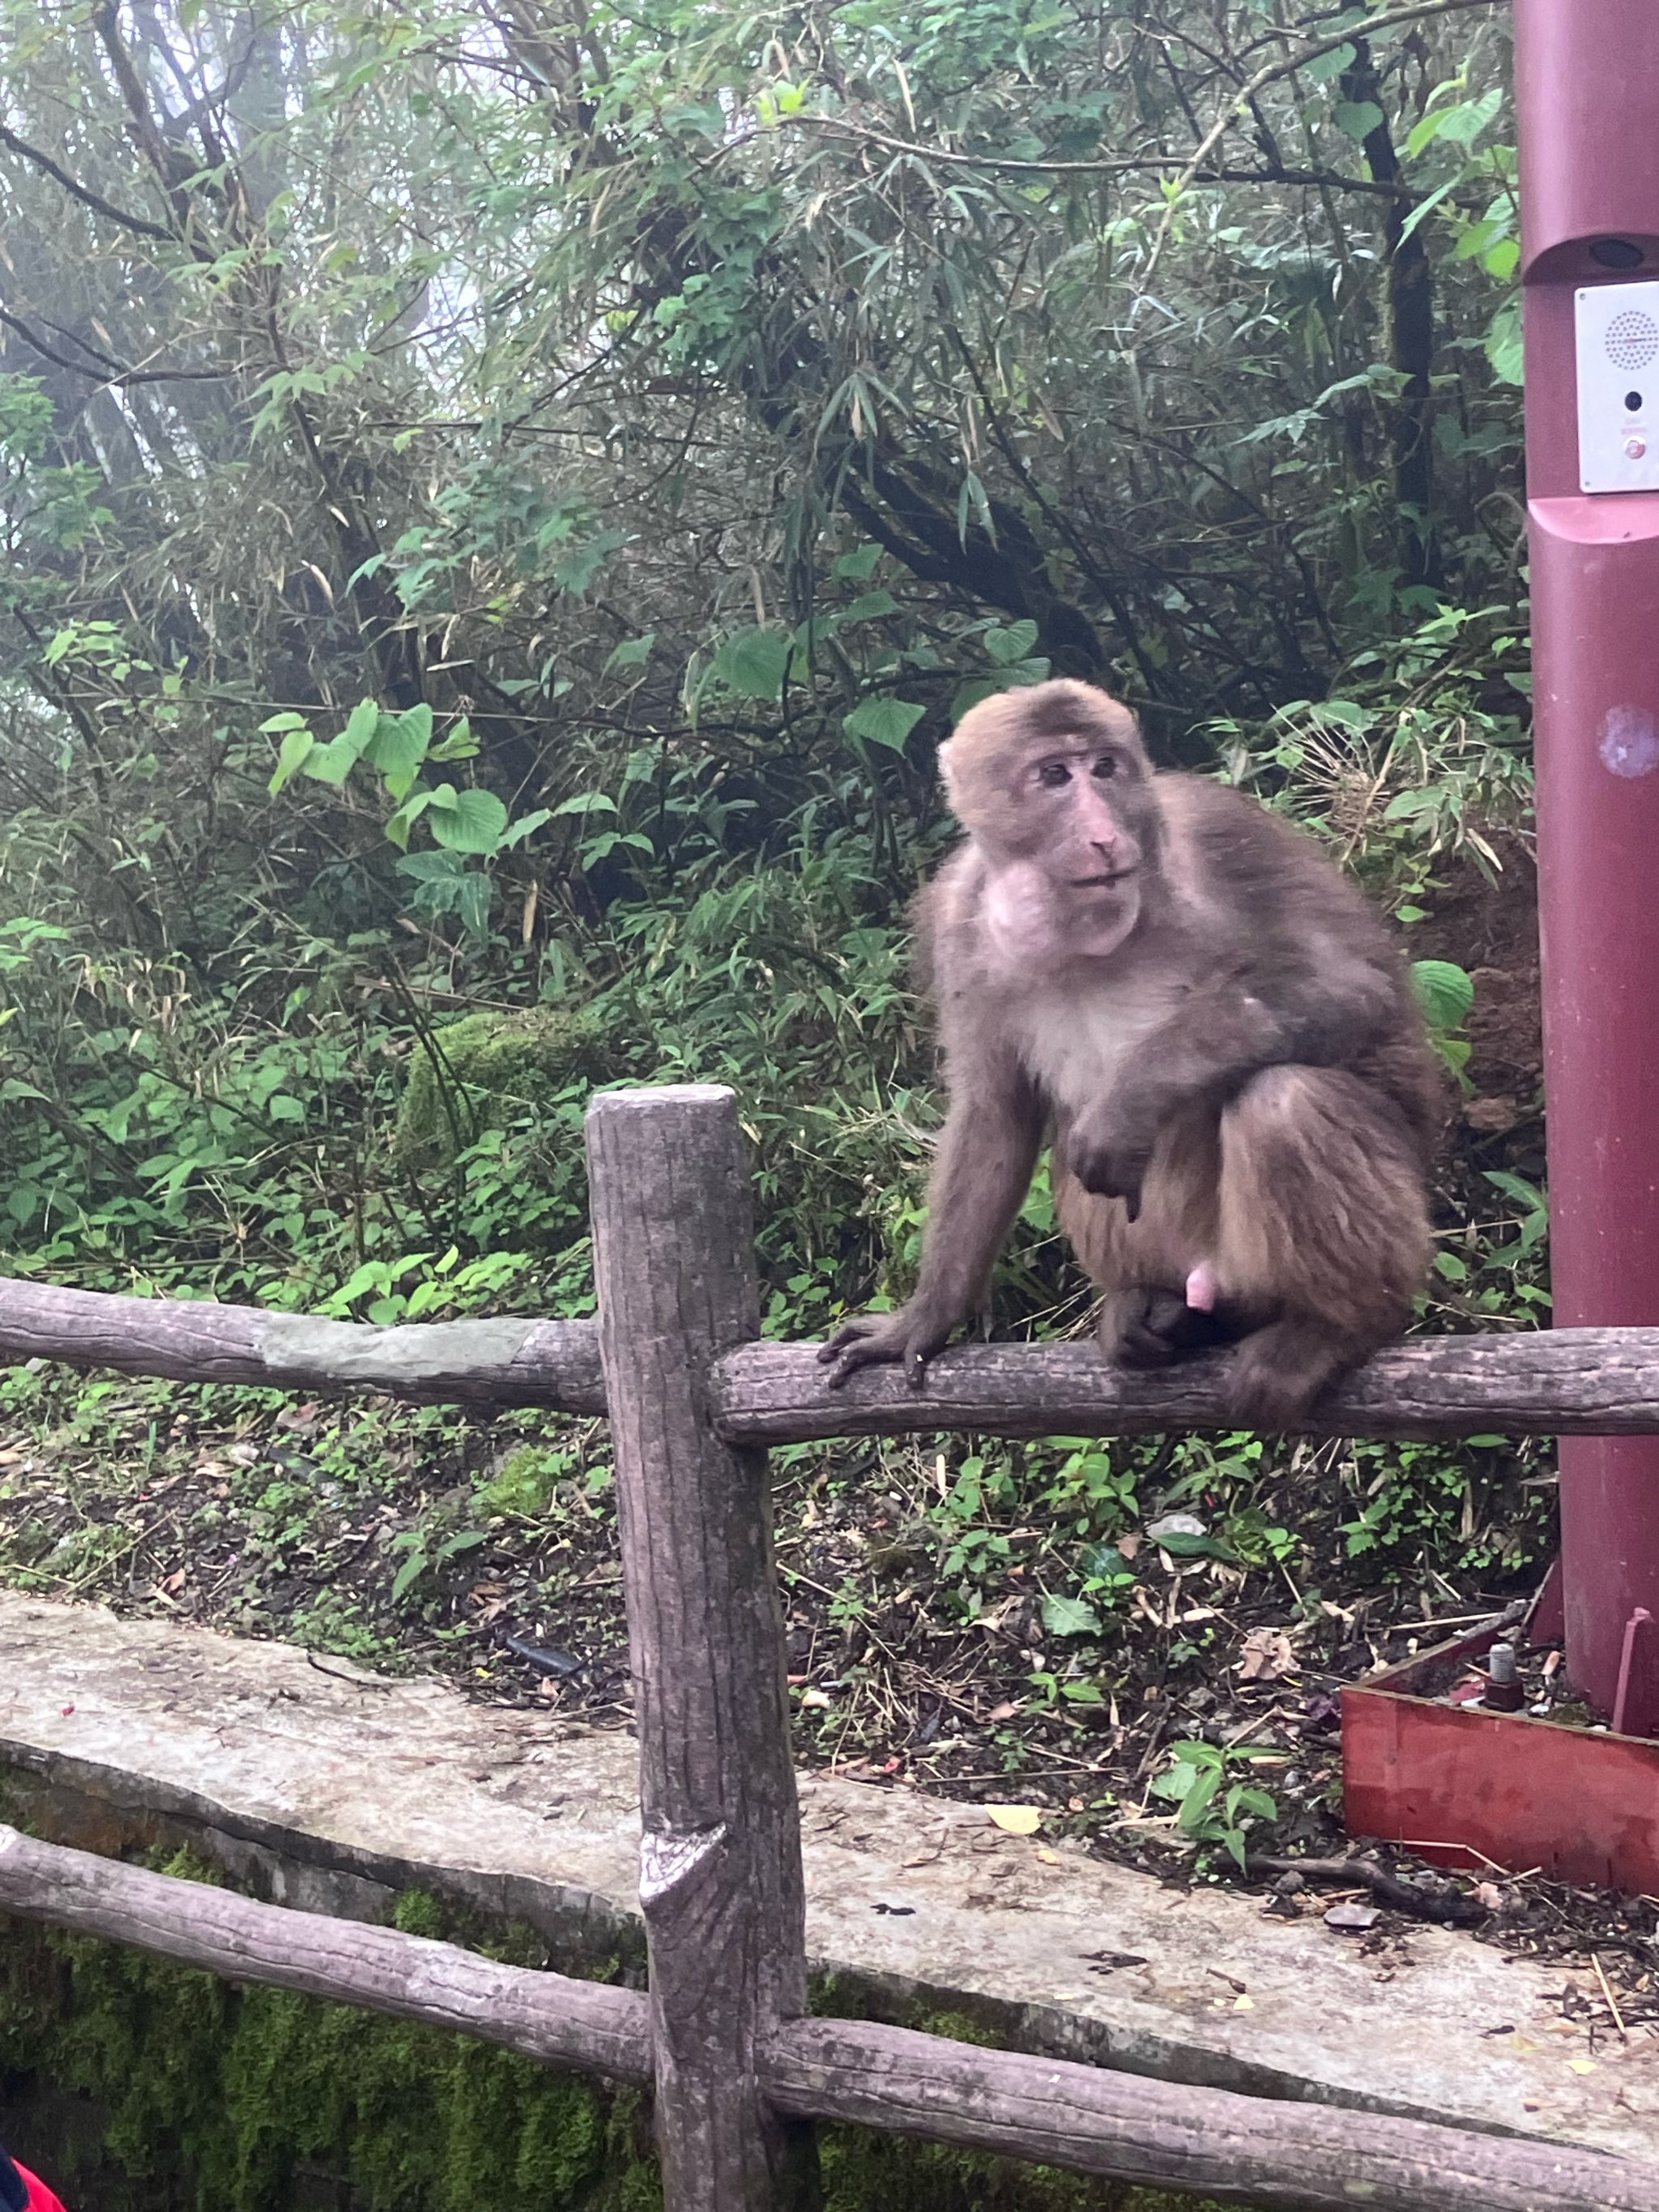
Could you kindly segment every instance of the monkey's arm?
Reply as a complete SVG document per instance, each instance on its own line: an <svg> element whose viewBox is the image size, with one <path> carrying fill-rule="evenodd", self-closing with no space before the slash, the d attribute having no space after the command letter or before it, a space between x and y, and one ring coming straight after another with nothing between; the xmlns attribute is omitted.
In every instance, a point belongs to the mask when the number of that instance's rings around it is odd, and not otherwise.
<svg viewBox="0 0 1659 2212"><path fill-rule="evenodd" d="M1140 1188L1160 1128L1182 1106L1200 1097L1224 1099L1263 1068L1286 1064L1340 1066L1400 1018L1397 987L1388 972L1370 961L1335 952L1316 969L1288 964L1270 977L1259 969L1205 986L1184 998L1176 1013L1144 1040L1133 1066L1112 1091L1073 1125L1068 1164L1085 1188L1097 1194L1122 1196L1133 1221L1139 1213Z"/></svg>
<svg viewBox="0 0 1659 2212"><path fill-rule="evenodd" d="M912 1388L923 1387L927 1361L973 1311L1030 1182L1042 1134L1042 1110L1031 1086L1018 1069L1009 1066L991 1079L986 1071L954 1090L932 1178L918 1285L907 1304L892 1313L860 1316L843 1324L818 1353L822 1361L833 1364L831 1388L866 1364L902 1362Z"/></svg>

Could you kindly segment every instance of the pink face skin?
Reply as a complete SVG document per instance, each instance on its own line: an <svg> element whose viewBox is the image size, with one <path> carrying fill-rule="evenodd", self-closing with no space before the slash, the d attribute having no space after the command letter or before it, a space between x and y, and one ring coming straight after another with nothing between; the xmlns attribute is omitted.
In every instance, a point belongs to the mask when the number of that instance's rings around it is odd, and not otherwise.
<svg viewBox="0 0 1659 2212"><path fill-rule="evenodd" d="M1011 965L1049 969L1057 962L1105 959L1119 948L1135 927L1140 910L1141 844L1121 817L1138 779L1121 753L1098 741L1061 738L1028 752L1017 766L1000 830L1006 855L996 854L986 898L986 919L998 949Z"/></svg>

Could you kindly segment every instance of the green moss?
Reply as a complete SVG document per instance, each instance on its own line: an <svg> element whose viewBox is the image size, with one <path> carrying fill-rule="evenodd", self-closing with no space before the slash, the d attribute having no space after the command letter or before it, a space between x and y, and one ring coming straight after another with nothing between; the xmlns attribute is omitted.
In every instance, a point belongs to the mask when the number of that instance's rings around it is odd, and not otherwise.
<svg viewBox="0 0 1659 2212"><path fill-rule="evenodd" d="M560 1483L569 1477L573 1460L568 1451L526 1443L509 1452L493 1479L479 1486L475 1494L478 1505L487 1512L514 1514L534 1519L548 1514Z"/></svg>
<svg viewBox="0 0 1659 2212"><path fill-rule="evenodd" d="M485 1129L499 1127L575 1081L600 1081L614 1073L616 1041L612 1025L596 1010L559 1011L541 1009L505 1013L480 1011L441 1028L414 1050L393 1136L393 1153L402 1164L416 1169L446 1164Z"/></svg>
<svg viewBox="0 0 1659 2212"><path fill-rule="evenodd" d="M661 2212L644 2102L465 2039L270 1990L243 1990L129 1949L0 1921L0 2066L15 2149L52 2175L71 2205L117 2212ZM1206 2212L1195 2203L859 2130L823 2130L824 2212ZM422 1935L447 1933L445 1912L430 1897L411 1893L398 1902L397 1924ZM971 2021L940 2017L937 2030L985 2039Z"/></svg>

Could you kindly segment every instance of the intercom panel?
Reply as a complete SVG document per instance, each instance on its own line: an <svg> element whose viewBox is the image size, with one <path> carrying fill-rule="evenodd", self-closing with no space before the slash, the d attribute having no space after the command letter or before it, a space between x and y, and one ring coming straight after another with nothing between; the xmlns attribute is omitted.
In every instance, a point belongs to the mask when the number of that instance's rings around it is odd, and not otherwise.
<svg viewBox="0 0 1659 2212"><path fill-rule="evenodd" d="M1659 281L1581 288L1576 294L1577 386L1581 487L1586 494L1659 490Z"/></svg>

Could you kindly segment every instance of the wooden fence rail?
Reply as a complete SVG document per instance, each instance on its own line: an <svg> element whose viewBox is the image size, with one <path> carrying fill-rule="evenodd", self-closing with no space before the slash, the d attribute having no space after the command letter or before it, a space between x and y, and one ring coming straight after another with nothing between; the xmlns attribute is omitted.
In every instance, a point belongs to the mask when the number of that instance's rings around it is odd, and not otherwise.
<svg viewBox="0 0 1659 2212"><path fill-rule="evenodd" d="M473 2033L540 2059L652 2087L667 2212L811 2212L818 2195L811 2121L828 2117L1159 2186L1320 2212L1659 2212L1659 2172L1591 2152L1358 2112L1194 2088L863 2023L807 2019L799 1838L765 1460L768 1443L963 1428L1017 1436L1224 1428L1212 1362L1148 1379L1114 1376L1091 1346L966 1348L939 1359L921 1395L884 1370L830 1392L812 1348L759 1342L747 1164L732 1092L688 1086L601 1095L589 1109L588 1145L599 1322L495 1321L376 1329L192 1303L119 1298L0 1280L0 1358L45 1357L177 1378L610 1413L641 1752L641 1899L650 1954L648 1996L499 1966L441 1943L262 1905L0 1831L0 1908L135 1944L239 1979L267 1982ZM1605 1330L1442 1340L1390 1350L1327 1398L1310 1432L1397 1437L1659 1431L1659 1331Z"/></svg>
<svg viewBox="0 0 1659 2212"><path fill-rule="evenodd" d="M185 1381L274 1387L310 1393L357 1389L413 1401L604 1414L607 1407L599 1323L507 1318L377 1328L204 1303L112 1296L0 1278L0 1361L50 1360ZM1106 1366L1091 1344L963 1346L938 1357L920 1394L894 1369L866 1369L832 1391L812 1346L753 1341L734 1346L712 1362L708 1398L714 1429L730 1443L759 1444L961 1430L1016 1437L1192 1432L1227 1429L1218 1388L1224 1354L1195 1358L1161 1374L1120 1375ZM1438 1337L1393 1346L1324 1396L1304 1425L1309 1435L1431 1439L1494 1431L1511 1436L1646 1434L1659 1431L1659 1328L1596 1328Z"/></svg>
<svg viewBox="0 0 1659 2212"><path fill-rule="evenodd" d="M781 2023L757 2045L754 2078L769 2106L797 2119L834 2118L1156 2186L1290 2207L1362 2206L1383 2212L1654 2212L1656 2187L1642 2171L1601 2154L1390 2118L1176 2085L1082 2064L993 2051L930 2035L862 2022L801 2019ZM645 2087L653 2081L651 2003L636 1992L499 1964L446 1943L276 1906L0 1830L0 1911L142 1948L242 1982L270 1984L474 2035L537 2060Z"/></svg>

